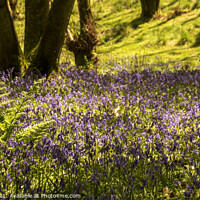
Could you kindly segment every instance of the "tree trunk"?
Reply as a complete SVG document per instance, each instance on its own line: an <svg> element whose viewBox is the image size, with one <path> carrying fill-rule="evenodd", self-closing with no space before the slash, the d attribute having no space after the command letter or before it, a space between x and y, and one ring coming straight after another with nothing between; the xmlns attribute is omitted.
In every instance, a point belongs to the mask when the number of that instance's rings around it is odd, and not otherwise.
<svg viewBox="0 0 200 200"><path fill-rule="evenodd" d="M49 0L26 0L25 3L25 35L24 48L24 52L25 56L28 56L36 47L38 43L39 42L45 28L49 12Z"/></svg>
<svg viewBox="0 0 200 200"><path fill-rule="evenodd" d="M91 9L90 0L78 0L79 18L80 16L80 30L82 35L86 34L85 33L85 25L91 23L89 22L93 21L93 18Z"/></svg>
<svg viewBox="0 0 200 200"><path fill-rule="evenodd" d="M88 69L89 66L87 66L91 63L92 59L92 52L89 52L87 55L87 52L81 51L78 52L74 54L75 58L75 62L76 66L81 66L86 69Z"/></svg>
<svg viewBox="0 0 200 200"><path fill-rule="evenodd" d="M75 61L77 66L86 66L91 63L95 63L96 59L97 58L93 55L93 51L97 50L95 48L97 44L97 37L96 26L92 15L91 6L90 0L78 0L78 5L80 21L80 35L79 39L81 44L82 42L82 48L80 48L79 52L75 53Z"/></svg>
<svg viewBox="0 0 200 200"><path fill-rule="evenodd" d="M15 67L14 74L20 72L20 61L19 57L21 52L18 39L13 20L11 16L11 12L8 4L8 0L1 0L0 3L0 70L3 70Z"/></svg>
<svg viewBox="0 0 200 200"><path fill-rule="evenodd" d="M97 34L96 27L92 14L90 0L78 0L78 6L80 22L80 34L78 38L76 39L71 39L68 32L68 39L66 43L67 44L67 48L74 53L75 59L75 63L77 66L81 66L87 69L89 66L87 65L93 64L97 62L97 58L94 53L98 41L97 40Z"/></svg>
<svg viewBox="0 0 200 200"><path fill-rule="evenodd" d="M31 69L37 68L40 71L42 75L46 74L47 76L48 77L52 71L58 71L58 62L65 36L65 32L67 28L75 0L54 0L51 6L51 10L50 10L46 26L37 51L30 66Z"/></svg>
<svg viewBox="0 0 200 200"><path fill-rule="evenodd" d="M139 0L141 1L142 11L141 17L144 19L148 19L153 17L154 14L158 11L159 7L160 0Z"/></svg>

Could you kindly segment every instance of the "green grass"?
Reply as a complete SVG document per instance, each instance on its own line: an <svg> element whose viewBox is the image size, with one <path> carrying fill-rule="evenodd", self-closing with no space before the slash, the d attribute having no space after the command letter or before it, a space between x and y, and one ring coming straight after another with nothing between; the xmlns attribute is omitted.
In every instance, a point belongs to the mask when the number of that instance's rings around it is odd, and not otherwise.
<svg viewBox="0 0 200 200"><path fill-rule="evenodd" d="M183 64L189 62L193 65L199 65L199 46L197 45L200 37L199 37L200 9L199 10L200 4L196 1L177 1L171 0L165 1L161 1L161 14L158 15L153 19L147 22L143 22L140 18L141 10L140 5L140 1L128 1L130 6L123 6L122 1L117 0L107 3L103 0L102 3L96 3L94 11L102 5L98 4L106 5L103 11L99 12L97 22L101 40L101 42L98 48L98 52L102 58L107 54L113 54L115 58L136 55L148 55L151 62L155 62L157 56L164 63L172 63L183 62ZM116 5L122 5L122 9L120 11ZM177 17L175 13L179 13Z"/></svg>

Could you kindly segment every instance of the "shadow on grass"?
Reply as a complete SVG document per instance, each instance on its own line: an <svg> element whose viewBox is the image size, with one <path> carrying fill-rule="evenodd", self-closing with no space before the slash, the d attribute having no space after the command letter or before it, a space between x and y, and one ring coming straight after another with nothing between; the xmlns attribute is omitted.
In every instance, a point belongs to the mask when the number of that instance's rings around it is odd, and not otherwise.
<svg viewBox="0 0 200 200"><path fill-rule="evenodd" d="M113 46L109 48L106 49L108 50L104 50L97 52L100 54L108 54L113 51L119 49L121 49L123 47L132 45L130 42L128 43L126 43L116 47Z"/></svg>
<svg viewBox="0 0 200 200"><path fill-rule="evenodd" d="M131 22L131 27L135 29L137 29L140 25L149 21L151 20L147 19L143 19L140 17L139 17L135 19Z"/></svg>
<svg viewBox="0 0 200 200"><path fill-rule="evenodd" d="M170 20L166 20L164 21L163 21L160 23L154 26L149 28L149 29L153 29L165 24Z"/></svg>
<svg viewBox="0 0 200 200"><path fill-rule="evenodd" d="M175 51L179 51L176 49L169 49L171 50L159 51L161 52L151 53L147 55L149 56L151 56L156 55L154 56L159 55L165 53L174 53L175 55ZM177 52L177 54L178 54L178 53Z"/></svg>
<svg viewBox="0 0 200 200"><path fill-rule="evenodd" d="M179 48L175 48L167 50L161 51L154 53L147 54L150 56L164 53L168 53L167 52L172 55L179 55L181 50L182 51L188 50L188 47L183 47ZM192 57L191 55L190 57Z"/></svg>
<svg viewBox="0 0 200 200"><path fill-rule="evenodd" d="M115 44L116 43L121 42L123 39L124 38L129 34L128 29L128 28L130 25L130 24L125 22L125 23L118 24L112 28L112 37L115 38L116 38Z"/></svg>
<svg viewBox="0 0 200 200"><path fill-rule="evenodd" d="M134 44L129 43L125 43L125 44L115 47L111 47L105 51L98 52L101 54L107 54L115 50L123 48L123 47L132 45ZM154 56L155 55L156 56L161 54L169 52L168 53L172 52L170 53L172 53L176 51L178 51L178 49L169 49L171 50L167 50L153 53L149 53L146 55L150 56ZM177 54L179 54L178 52Z"/></svg>
<svg viewBox="0 0 200 200"><path fill-rule="evenodd" d="M105 18L103 19L108 18L111 16L112 16L113 13L112 12L107 14L106 14L101 17L97 18L96 21L101 21L102 18Z"/></svg>
<svg viewBox="0 0 200 200"><path fill-rule="evenodd" d="M192 47L196 47L200 46L200 34L199 32L196 36L194 44L193 43Z"/></svg>
<svg viewBox="0 0 200 200"><path fill-rule="evenodd" d="M134 11L132 10L129 11L125 13L123 12L118 12L116 17L115 17L114 19L112 15L114 14L112 12L104 15L100 18L104 18L102 19L107 20L111 22L109 23L114 23L112 22L116 23L114 22L120 23L120 21L125 21L123 19L127 17L131 14L132 16L134 13ZM115 18L117 18L118 19L116 22Z"/></svg>
<svg viewBox="0 0 200 200"><path fill-rule="evenodd" d="M183 22L182 25L186 25L185 24L194 20L195 20L200 17L200 13L199 15L193 18Z"/></svg>
<svg viewBox="0 0 200 200"><path fill-rule="evenodd" d="M173 5L178 1L176 0L172 2L167 5L162 7L161 9L164 9Z"/></svg>

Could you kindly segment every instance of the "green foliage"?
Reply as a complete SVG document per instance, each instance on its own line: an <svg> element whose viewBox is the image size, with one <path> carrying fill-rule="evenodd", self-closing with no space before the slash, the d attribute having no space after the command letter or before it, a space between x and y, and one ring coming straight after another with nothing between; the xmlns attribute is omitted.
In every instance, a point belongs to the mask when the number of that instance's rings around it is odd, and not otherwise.
<svg viewBox="0 0 200 200"><path fill-rule="evenodd" d="M0 111L0 115L1 121L0 125L1 133L2 134L0 138L1 143L3 140L4 142L11 138L11 133L12 135L14 129L19 125L16 123L20 117L21 117L26 114L21 110L21 105L17 104L16 107L13 107L5 109L4 112ZM7 101L2 104L7 105L14 102L13 100L11 101ZM24 108L23 106L22 108Z"/></svg>
<svg viewBox="0 0 200 200"><path fill-rule="evenodd" d="M17 140L15 141L25 141L27 142L31 140L35 140L40 138L44 136L49 137L50 137L48 129L49 126L56 123L56 121L55 120L51 120L39 123L40 124L31 125L24 129L23 129L17 133L14 131L16 128L21 126L22 125L18 123L19 119L27 114L27 113L23 111L30 106L28 104L34 100L34 97L28 94L35 92L39 88L37 84L43 83L44 79L39 79L39 80L34 82L34 83L30 88L29 92L22 91L24 92L21 93L26 97L24 98L20 98L5 100L0 103L0 134L1 134L0 138L0 142L5 142L11 138L11 137L15 139ZM0 99L7 97L10 93L5 93L0 95ZM2 90L6 87L2 87L1 90Z"/></svg>
<svg viewBox="0 0 200 200"><path fill-rule="evenodd" d="M30 141L30 140L34 141L40 139L45 136L46 137L50 138L49 126L56 123L56 121L55 120L51 120L49 121L45 121L38 124L32 125L34 126L30 125L29 127L25 128L16 135L13 137L17 140L15 141L25 141L26 143Z"/></svg>

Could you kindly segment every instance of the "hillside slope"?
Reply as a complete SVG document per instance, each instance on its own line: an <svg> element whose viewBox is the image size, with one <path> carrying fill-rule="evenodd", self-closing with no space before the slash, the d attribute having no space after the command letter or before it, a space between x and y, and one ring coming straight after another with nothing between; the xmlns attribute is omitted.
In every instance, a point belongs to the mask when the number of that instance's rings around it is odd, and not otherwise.
<svg viewBox="0 0 200 200"><path fill-rule="evenodd" d="M145 58L150 62L170 63L179 62L194 65L200 65L200 50L199 46L200 42L200 3L196 0L178 0L180 1L169 0L161 1L161 12L151 20L144 23L140 18L141 9L139 0L129 0L125 1L119 0L109 1L103 0L99 3L94 3L94 9L96 12L96 18L101 40L101 42L98 48L98 52L102 58L105 58L107 54L112 55L112 57L118 59L130 56L134 56L137 54L138 56L149 55Z"/></svg>

